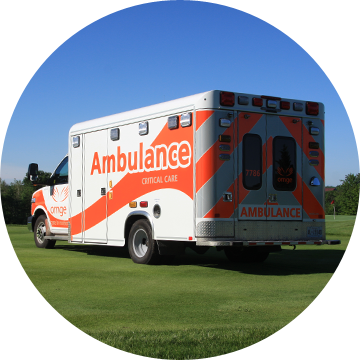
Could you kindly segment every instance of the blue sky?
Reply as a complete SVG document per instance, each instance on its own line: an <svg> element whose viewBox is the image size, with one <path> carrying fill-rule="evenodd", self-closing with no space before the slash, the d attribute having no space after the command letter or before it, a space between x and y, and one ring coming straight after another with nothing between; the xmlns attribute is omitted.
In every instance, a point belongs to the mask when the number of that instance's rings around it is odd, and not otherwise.
<svg viewBox="0 0 360 360"><path fill-rule="evenodd" d="M337 93L330 81L318 65L301 47L279 30L265 22L246 13L216 4L184 1L172 1L146 4L129 8L105 17L89 25L66 41L43 63L26 87L13 113L7 132L3 150L1 178L9 182L15 178L22 179L30 162L37 162L42 170L52 172L67 151L67 135L71 126L75 123L214 89L244 92L323 102L326 110L326 185L338 185L347 173L358 173L358 159L355 141L349 118ZM339 138L346 139L346 147L342 146Z"/></svg>
<svg viewBox="0 0 360 360"><path fill-rule="evenodd" d="M241 3L245 4L247 3L254 4L273 5L292 6L307 7L327 9L336 9L336 5L330 4L328 0L247 0L249 1L243 0L205 0L208 1L215 1L228 2Z"/></svg>

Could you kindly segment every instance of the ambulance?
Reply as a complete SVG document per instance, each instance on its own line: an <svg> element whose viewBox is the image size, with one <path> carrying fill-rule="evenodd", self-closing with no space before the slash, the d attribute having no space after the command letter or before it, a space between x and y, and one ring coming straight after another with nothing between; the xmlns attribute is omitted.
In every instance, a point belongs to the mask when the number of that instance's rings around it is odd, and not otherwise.
<svg viewBox="0 0 360 360"><path fill-rule="evenodd" d="M181 253L188 246L198 253L205 253L211 246L223 251L231 262L263 262L271 252L280 251L282 246L338 244L339 241L325 240L324 180L324 104L316 102L215 90L76 124L70 128L68 153L50 177L49 184L34 193L31 202L31 215L28 219L29 230L33 232L37 247L53 248L57 240L65 240L72 244L86 244L116 246L127 246L130 256L135 263L150 264ZM38 164L30 164L28 174L30 180L37 181Z"/></svg>

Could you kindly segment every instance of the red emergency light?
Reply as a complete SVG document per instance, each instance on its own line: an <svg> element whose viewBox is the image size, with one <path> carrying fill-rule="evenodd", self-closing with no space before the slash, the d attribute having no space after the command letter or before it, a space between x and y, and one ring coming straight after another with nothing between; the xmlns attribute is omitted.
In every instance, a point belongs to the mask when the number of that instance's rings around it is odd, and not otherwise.
<svg viewBox="0 0 360 360"><path fill-rule="evenodd" d="M252 104L253 106L257 106L259 107L263 105L263 99L261 98L254 97L252 100Z"/></svg>
<svg viewBox="0 0 360 360"><path fill-rule="evenodd" d="M285 110L289 110L290 108L290 102L286 101L280 101L280 108Z"/></svg>
<svg viewBox="0 0 360 360"><path fill-rule="evenodd" d="M231 92L227 92L221 91L220 94L220 105L223 106L234 106L235 102L235 94Z"/></svg>
<svg viewBox="0 0 360 360"><path fill-rule="evenodd" d="M319 104L315 102L306 102L306 114L309 115L318 115L319 113Z"/></svg>

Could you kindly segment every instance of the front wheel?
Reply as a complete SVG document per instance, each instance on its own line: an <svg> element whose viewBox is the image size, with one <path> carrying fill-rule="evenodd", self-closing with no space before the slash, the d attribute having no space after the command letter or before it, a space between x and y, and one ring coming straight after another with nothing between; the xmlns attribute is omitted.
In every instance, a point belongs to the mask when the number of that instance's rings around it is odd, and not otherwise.
<svg viewBox="0 0 360 360"><path fill-rule="evenodd" d="M46 234L46 221L47 219L45 215L40 215L37 219L35 223L34 232L34 238L36 246L40 248L54 248L56 241L54 240L49 240L44 238Z"/></svg>
<svg viewBox="0 0 360 360"><path fill-rule="evenodd" d="M132 226L129 234L128 243L128 248L131 259L136 263L143 264L153 264L157 262L159 258L159 254L156 242L152 238L152 233L151 228L147 220L137 220Z"/></svg>

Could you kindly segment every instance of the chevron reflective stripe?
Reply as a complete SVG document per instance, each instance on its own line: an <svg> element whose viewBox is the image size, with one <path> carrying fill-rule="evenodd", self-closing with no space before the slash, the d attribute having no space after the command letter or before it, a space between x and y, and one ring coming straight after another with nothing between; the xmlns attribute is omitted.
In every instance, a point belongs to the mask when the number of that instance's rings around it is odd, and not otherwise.
<svg viewBox="0 0 360 360"><path fill-rule="evenodd" d="M227 128L219 126L219 122L221 118L228 118L230 111L211 111L206 110L202 111L196 111L196 146L195 150L196 158L196 177L195 181L196 199L196 218L228 218L233 216L234 210L235 191L234 186L234 162L236 155L234 151L235 138L234 123L231 118L231 126ZM231 192L232 201L223 201L223 197L226 192ZM219 137L227 137L228 142Z"/></svg>
<svg viewBox="0 0 360 360"><path fill-rule="evenodd" d="M196 111L196 131L200 128L207 119L210 118L211 115L213 115L215 111L213 110L206 110L202 111Z"/></svg>
<svg viewBox="0 0 360 360"><path fill-rule="evenodd" d="M229 203L223 201L223 197L222 196L219 200L204 217L205 218L213 218L220 217L220 214L222 218L229 218L233 215L234 211L234 207L228 205ZM232 184L227 190L227 192L234 194L234 185Z"/></svg>
<svg viewBox="0 0 360 360"><path fill-rule="evenodd" d="M310 126L319 127L321 134L325 125L322 119L309 119L290 116L280 116L276 114L268 114L241 112L234 114L234 120L229 128L220 128L218 119L228 115L230 111L214 110L196 111L196 174L195 187L197 203L196 208L196 217L210 219L225 219L254 220L264 218L271 220L299 220L324 219L323 196L321 189L324 181L324 150L323 135L310 135ZM245 169L244 154L245 149L243 139L246 134L253 134L260 137L262 141L260 154L262 161L260 171L256 170L256 174L262 178L257 182L261 187L257 189L246 188L246 177L255 172L253 169ZM279 156L282 142L276 139L283 139L290 142L295 173L287 168L279 170ZM221 143L218 135L226 135L231 137L226 154L228 161L222 161L219 157ZM314 175L323 183L317 188L310 186L310 179ZM233 203L224 201L224 193L231 193L233 197ZM309 143L318 143L318 149L310 152ZM281 188L282 184L287 184L291 181L295 187L287 186ZM274 148L276 140L279 144L276 152ZM273 195L277 201L268 199ZM291 176L290 180L285 176Z"/></svg>

